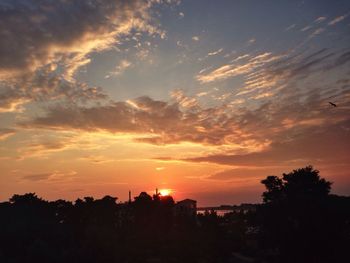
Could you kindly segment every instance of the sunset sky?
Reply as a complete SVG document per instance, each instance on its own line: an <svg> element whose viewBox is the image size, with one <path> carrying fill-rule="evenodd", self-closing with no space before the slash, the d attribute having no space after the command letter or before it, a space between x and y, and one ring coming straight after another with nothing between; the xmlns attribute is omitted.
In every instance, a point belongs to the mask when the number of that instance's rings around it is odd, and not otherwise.
<svg viewBox="0 0 350 263"><path fill-rule="evenodd" d="M0 0L0 200L6 200L16 193L36 192L40 196L50 200L61 198L72 200L86 196L101 197L108 194L125 201L130 189L134 197L142 191L153 192L155 188L170 189L175 199L191 198L197 200L200 205L234 204L244 202L260 202L263 189L260 181L268 175L277 175L311 164L327 179L333 182L332 193L350 195L350 0L294 0L221 0L217 1L191 0L130 0Z"/></svg>

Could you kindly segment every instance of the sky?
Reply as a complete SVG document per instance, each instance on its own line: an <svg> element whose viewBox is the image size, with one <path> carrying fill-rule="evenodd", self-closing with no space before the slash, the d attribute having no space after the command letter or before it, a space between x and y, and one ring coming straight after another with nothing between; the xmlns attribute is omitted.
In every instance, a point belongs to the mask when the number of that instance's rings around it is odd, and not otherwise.
<svg viewBox="0 0 350 263"><path fill-rule="evenodd" d="M129 189L134 197L142 191L153 193L155 189L170 189L175 200L189 198L197 200L199 205L212 205L260 202L264 189L260 181L269 175L279 175L310 164L320 171L320 175L333 183L331 192L350 196L350 2L346 0L309 0L301 1L277 0L220 0L216 1L192 0L1 0L0 7L0 200L6 200L14 194L33 192L46 199L53 200L61 198L71 200L87 196L101 197L107 194L118 197L120 202L127 200Z"/></svg>

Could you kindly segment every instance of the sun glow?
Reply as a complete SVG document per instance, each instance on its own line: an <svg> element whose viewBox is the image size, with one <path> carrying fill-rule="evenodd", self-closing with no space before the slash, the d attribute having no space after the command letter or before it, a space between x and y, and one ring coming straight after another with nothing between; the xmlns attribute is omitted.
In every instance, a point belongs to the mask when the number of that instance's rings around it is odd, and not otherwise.
<svg viewBox="0 0 350 263"><path fill-rule="evenodd" d="M161 196L168 196L172 193L171 189L160 189L159 192Z"/></svg>

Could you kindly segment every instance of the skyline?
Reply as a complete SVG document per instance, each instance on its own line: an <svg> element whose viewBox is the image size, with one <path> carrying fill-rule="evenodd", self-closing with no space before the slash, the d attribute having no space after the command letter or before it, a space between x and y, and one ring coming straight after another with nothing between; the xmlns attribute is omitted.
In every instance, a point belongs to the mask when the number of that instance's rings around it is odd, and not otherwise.
<svg viewBox="0 0 350 263"><path fill-rule="evenodd" d="M186 198L197 199L199 206L259 202L263 188L259 181L269 175L278 175L311 164L328 180L333 182L332 191L337 194L350 195L350 169L350 5L349 1L255 1L140 1L97 0L83 1L3 0L0 4L0 169L0 200L6 200L15 193L35 192L46 199L64 198L71 200L85 196L101 197L108 194L126 202L129 189L134 193L156 189L170 189L176 201Z"/></svg>

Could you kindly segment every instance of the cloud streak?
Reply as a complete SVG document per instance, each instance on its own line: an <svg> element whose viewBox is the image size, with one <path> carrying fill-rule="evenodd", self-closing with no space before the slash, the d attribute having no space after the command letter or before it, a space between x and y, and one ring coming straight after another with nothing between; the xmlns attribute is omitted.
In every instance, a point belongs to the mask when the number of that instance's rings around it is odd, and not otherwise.
<svg viewBox="0 0 350 263"><path fill-rule="evenodd" d="M332 26L344 20L348 15L346 14L344 15L342 15L335 18L328 23L328 25Z"/></svg>
<svg viewBox="0 0 350 263"><path fill-rule="evenodd" d="M3 140L4 140L13 135L14 135L16 131L14 130L16 129L4 128L0 128L0 141Z"/></svg>
<svg viewBox="0 0 350 263"><path fill-rule="evenodd" d="M53 181L57 182L58 181L66 181L72 179L76 174L77 173L73 171L67 172L53 171L55 172L45 173L38 173L28 174L21 177L21 180L24 181L39 182L44 181L48 182Z"/></svg>
<svg viewBox="0 0 350 263"><path fill-rule="evenodd" d="M126 60L121 60L119 64L115 67L116 68L104 77L106 78L110 78L112 76L116 76L120 75L126 71L126 70L132 66L132 63L130 61Z"/></svg>
<svg viewBox="0 0 350 263"><path fill-rule="evenodd" d="M263 66L267 63L277 60L280 56L274 56L270 53L261 53L254 57L253 57L244 63L237 63L227 64L220 67L206 74L200 74L196 76L197 80L202 83L209 83L214 81L223 80L233 77L250 73L258 68Z"/></svg>

